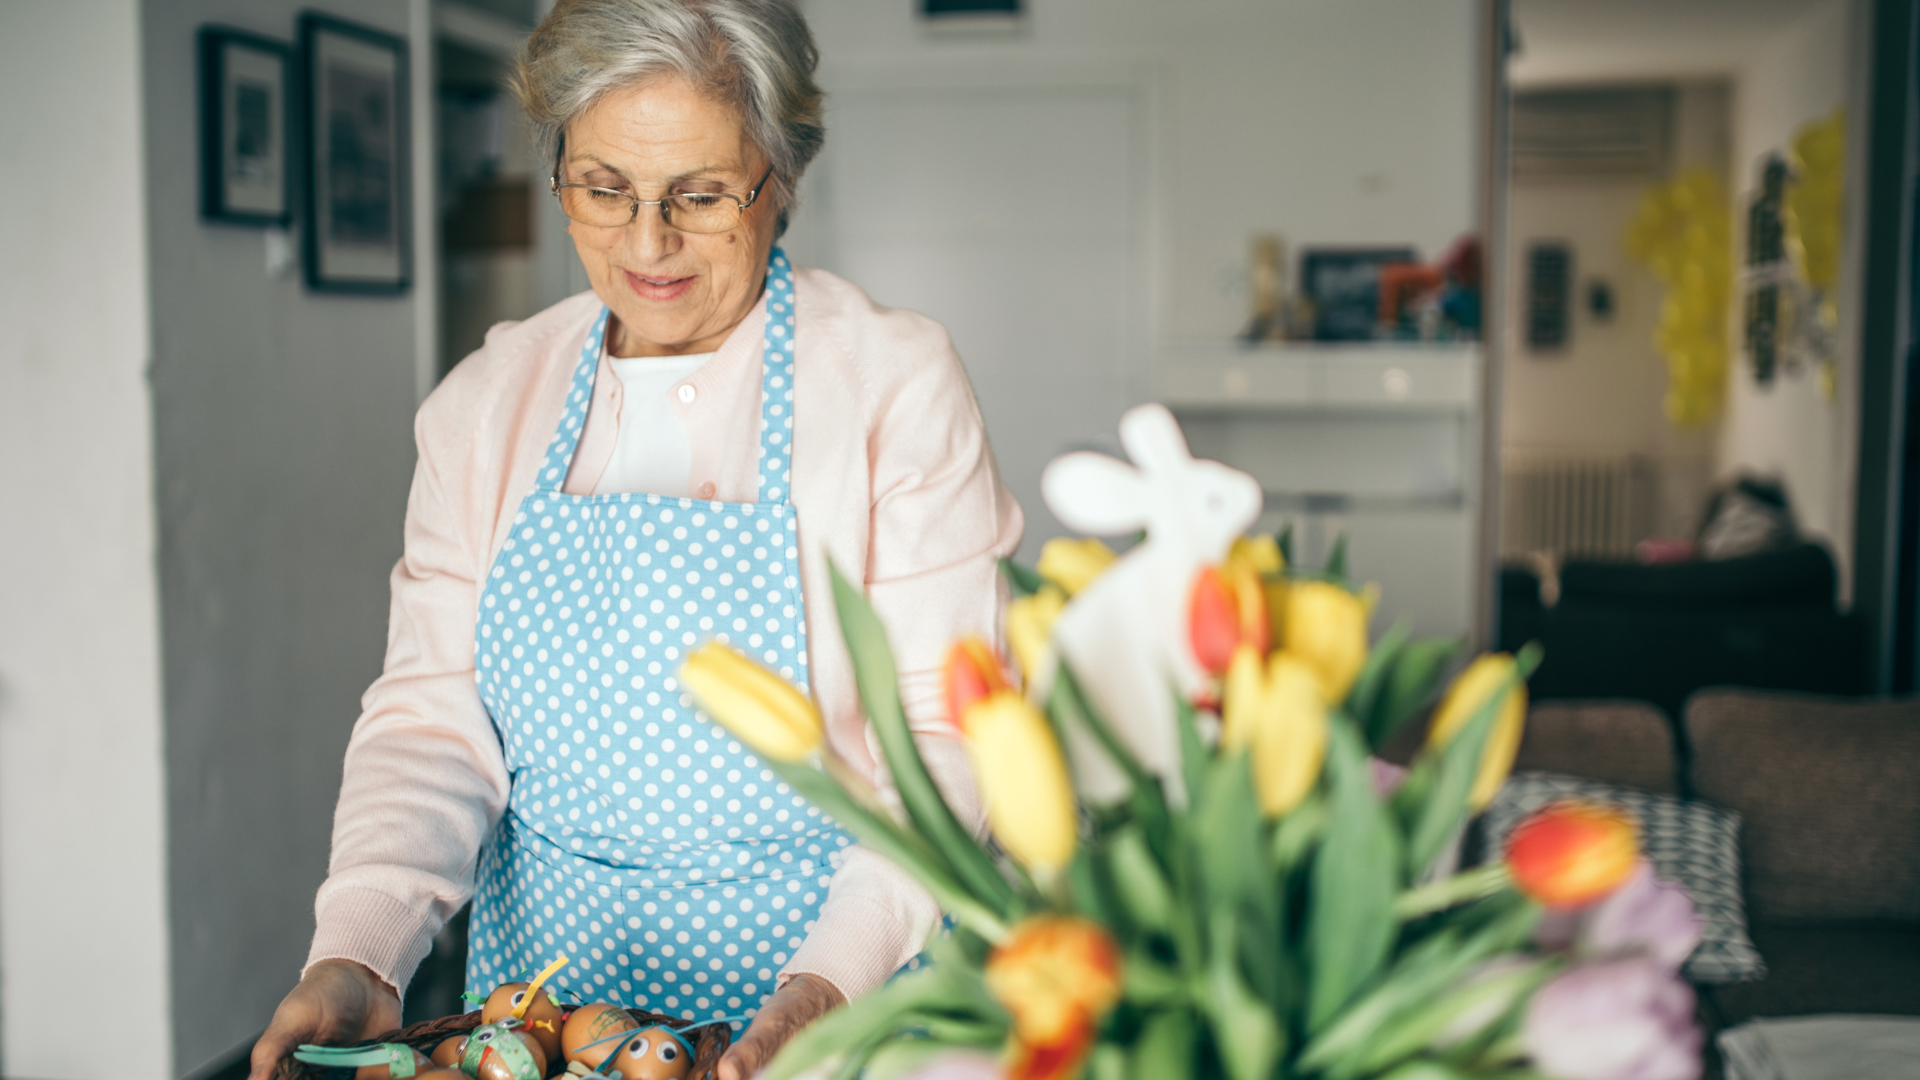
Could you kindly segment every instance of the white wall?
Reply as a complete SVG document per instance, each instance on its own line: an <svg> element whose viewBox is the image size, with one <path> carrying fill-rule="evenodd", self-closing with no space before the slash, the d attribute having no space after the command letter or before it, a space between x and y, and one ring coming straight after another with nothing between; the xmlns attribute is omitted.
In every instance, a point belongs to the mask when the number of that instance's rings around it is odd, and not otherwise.
<svg viewBox="0 0 1920 1080"><path fill-rule="evenodd" d="M1651 526L1662 535L1685 535L1697 527L1713 465L1719 423L1691 429L1678 428L1665 417L1668 369L1653 343L1666 288L1626 250L1623 236L1654 181L1646 178L1517 178L1510 187L1509 266L1502 431L1505 449L1602 456L1640 455L1657 463L1661 499ZM1524 331L1527 250L1541 240L1567 242L1574 255L1575 292L1570 339L1565 349L1537 353L1527 347ZM1674 165L1677 170L1700 166L1725 176L1729 164L1730 96L1726 83L1706 82L1676 86ZM1611 320L1596 320L1585 306L1587 285L1598 278L1612 285L1615 309Z"/></svg>
<svg viewBox="0 0 1920 1080"><path fill-rule="evenodd" d="M191 1072L258 1034L298 975L312 930L312 898L325 870L342 754L361 694L379 671L385 642L389 571L397 558L413 457L411 422L415 401L415 298L315 295L297 277L267 274L262 229L201 222L197 214L194 36L202 23L219 22L292 41L301 0L152 0L144 5L144 89L155 352L152 376L164 655L169 873L176 1075ZM380 0L331 0L327 12L402 36L409 30L409 6Z"/></svg>
<svg viewBox="0 0 1920 1080"><path fill-rule="evenodd" d="M1836 396L1823 396L1817 371L1809 367L1795 374L1781 371L1770 388L1757 387L1743 356L1730 371L1727 408L1719 450L1719 468L1723 474L1745 469L1778 474L1784 479L1804 531L1829 541L1841 569L1841 582L1850 582L1858 406L1857 286L1847 274L1858 262L1857 239L1843 253L1842 322ZM1775 37L1744 66L1740 78L1734 118L1734 185L1737 207L1744 207L1757 187L1760 163L1768 153L1786 154L1795 132L1806 123L1826 118L1838 105L1851 103L1849 216L1855 223L1849 235L1856 238L1861 207L1857 153L1863 113L1858 92L1865 69L1864 39L1856 32L1861 6L1847 0L1830 0ZM1744 246L1744 225L1735 228Z"/></svg>
<svg viewBox="0 0 1920 1080"><path fill-rule="evenodd" d="M56 1080L114 1075L157 1080L174 1075L168 958L160 669L155 598L153 460L146 380L150 346L140 101L139 0L64 0L0 5L0 292L0 545L0 850L0 1074ZM55 212L51 201L64 184L68 194L91 187L86 213Z"/></svg>
<svg viewBox="0 0 1920 1080"><path fill-rule="evenodd" d="M1017 33L961 34L930 30L896 0L804 0L822 54L821 81L828 93L827 148L804 190L788 246L798 261L845 271L883 303L914 307L948 324L973 378L1006 479L1028 514L1027 558L1059 528L1038 500L1038 475L1054 454L1089 444L1111 446L1119 412L1152 394L1152 358L1170 342L1225 343L1248 322L1247 263L1253 233L1279 232L1293 264L1301 247L1320 245L1412 245L1429 258L1476 225L1476 0L1406 3L1399 0L1047 0L1029 5L1029 22ZM884 186L895 177L864 174L842 158L848 128L834 126L881 101L899 105L935 86L948 95L926 108L928 118L994 87L1021 94L1028 127L1009 120L999 156L968 169L970 190L925 184L907 195L925 205L924 219L894 230L886 241L905 250L923 232L976 215L954 246L989 247L993 231L1040 208L1031 191L1037 181L1061 201L1059 238L1022 228L997 246L1012 275L1040 264L1036 240L1060 259L1112 242L1108 218L1082 226L1078 197L1128 206L1118 282L1090 271L1003 299L994 292L1013 288L953 259L947 275L874 273L868 224L848 222L860 185ZM1061 148L1089 138L1088 131L1043 129L1065 95L1083 91L1133 102L1136 125L1087 159L1134 155L1130 176L1031 176L1022 148L1037 139ZM1065 395L1042 374L1069 374L1078 391ZM1115 293L1097 315L1089 290ZM1433 574L1471 574L1471 566L1448 563ZM842 237L856 239L860 252L836 247Z"/></svg>

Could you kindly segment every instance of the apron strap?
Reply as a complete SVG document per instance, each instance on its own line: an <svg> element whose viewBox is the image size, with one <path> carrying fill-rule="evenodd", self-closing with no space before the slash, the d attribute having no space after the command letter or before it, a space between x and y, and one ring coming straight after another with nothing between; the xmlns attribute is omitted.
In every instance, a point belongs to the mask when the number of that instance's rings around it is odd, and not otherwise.
<svg viewBox="0 0 1920 1080"><path fill-rule="evenodd" d="M795 298L791 266L782 249L775 247L771 253L765 288L767 318L763 352L762 419L758 471L758 502L778 505L788 502L790 481L795 325Z"/></svg>
<svg viewBox="0 0 1920 1080"><path fill-rule="evenodd" d="M569 386L561 420L547 449L535 481L534 489L557 494L562 490L577 448L591 401L610 311L603 305L587 336Z"/></svg>

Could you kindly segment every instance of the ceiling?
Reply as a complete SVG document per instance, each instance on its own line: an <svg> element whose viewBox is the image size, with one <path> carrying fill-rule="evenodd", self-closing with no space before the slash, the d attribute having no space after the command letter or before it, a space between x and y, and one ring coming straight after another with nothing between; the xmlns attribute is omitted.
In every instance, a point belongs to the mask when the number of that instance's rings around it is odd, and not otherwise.
<svg viewBox="0 0 1920 1080"><path fill-rule="evenodd" d="M1564 82L1717 77L1732 76L1763 44L1825 6L1845 0L1511 0L1518 47L1508 70L1515 86Z"/></svg>

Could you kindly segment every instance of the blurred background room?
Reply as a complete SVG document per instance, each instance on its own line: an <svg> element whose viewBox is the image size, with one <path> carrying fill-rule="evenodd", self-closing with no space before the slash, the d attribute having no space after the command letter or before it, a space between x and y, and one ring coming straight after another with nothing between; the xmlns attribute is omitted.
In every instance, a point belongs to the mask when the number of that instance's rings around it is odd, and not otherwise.
<svg viewBox="0 0 1920 1080"><path fill-rule="evenodd" d="M1250 472L1266 491L1263 531L1291 525L1299 561L1318 567L1336 547L1424 633L1548 647L1536 698L1638 698L1659 709L1685 763L1684 706L1694 690L1719 683L1850 696L1912 691L1920 607L1920 482L1909 428L1915 11L1908 0L801 0L821 51L829 136L803 183L785 249L947 326L972 379L1002 471L1028 518L1023 560L1064 531L1039 500L1041 468L1069 449L1118 450L1115 421L1127 406L1159 399L1179 415L1194 451ZM421 400L499 321L520 319L589 287L506 77L548 0L8 0L0 6L0 723L0 1075L27 1080L229 1076L300 972L357 699L380 670ZM454 928L410 991L408 1019L455 1009L463 944ZM343 72L325 97L309 93L329 63Z"/></svg>

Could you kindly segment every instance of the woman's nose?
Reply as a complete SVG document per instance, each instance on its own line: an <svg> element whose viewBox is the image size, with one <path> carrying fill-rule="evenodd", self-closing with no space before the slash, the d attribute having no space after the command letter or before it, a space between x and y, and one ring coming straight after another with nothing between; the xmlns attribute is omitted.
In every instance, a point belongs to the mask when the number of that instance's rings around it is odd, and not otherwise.
<svg viewBox="0 0 1920 1080"><path fill-rule="evenodd" d="M666 223L659 206L643 205L625 231L625 242L631 255L643 261L651 261L674 252L681 243L681 232Z"/></svg>

